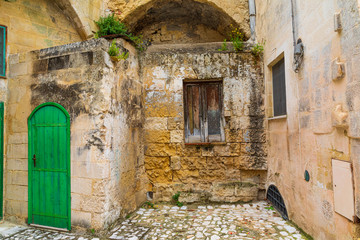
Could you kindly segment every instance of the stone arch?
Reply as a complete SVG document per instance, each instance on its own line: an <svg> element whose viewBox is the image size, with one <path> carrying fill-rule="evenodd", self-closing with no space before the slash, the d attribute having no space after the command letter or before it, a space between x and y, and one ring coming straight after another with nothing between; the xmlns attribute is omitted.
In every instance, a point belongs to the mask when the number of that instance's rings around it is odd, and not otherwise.
<svg viewBox="0 0 360 240"><path fill-rule="evenodd" d="M72 2L72 0L57 0L53 2L63 11L63 12L65 16L69 18L69 20L73 23L75 28L82 39L85 40L92 37L93 35L91 28L85 19L85 16L75 8Z"/></svg>
<svg viewBox="0 0 360 240"><path fill-rule="evenodd" d="M127 12L125 16L122 16L124 22L130 27L131 31L137 34L142 34L146 37L152 34L157 34L164 37L165 41L170 40L165 38L172 38L163 33L172 31L172 35L180 34L178 39L183 42L186 37L194 39L199 38L195 41L201 42L222 41L230 31L232 25L237 27L245 34L246 38L250 38L249 29L249 21L241 22L237 21L218 5L215 0L202 1L196 0L152 0L141 4L141 2L130 11ZM243 14L248 18L248 9L244 8ZM182 29L180 28L184 25L187 25ZM116 13L116 9L111 9ZM158 40L159 36L154 37ZM123 7L126 11L127 9Z"/></svg>

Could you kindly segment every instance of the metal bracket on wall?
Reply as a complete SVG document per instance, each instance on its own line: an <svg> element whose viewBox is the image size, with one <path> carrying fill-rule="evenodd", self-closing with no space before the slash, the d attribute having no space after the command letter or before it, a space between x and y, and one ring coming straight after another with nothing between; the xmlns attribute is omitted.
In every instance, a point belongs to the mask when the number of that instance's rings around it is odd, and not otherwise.
<svg viewBox="0 0 360 240"><path fill-rule="evenodd" d="M340 32L342 31L342 25L341 16L340 12L336 13L334 15L334 31L339 33Z"/></svg>
<svg viewBox="0 0 360 240"><path fill-rule="evenodd" d="M294 71L297 73L299 70L303 60L304 52L304 46L301 39L299 38L297 41L297 43L294 50Z"/></svg>
<svg viewBox="0 0 360 240"><path fill-rule="evenodd" d="M298 37L296 26L299 25L294 22L296 22L295 17L296 13L295 8L296 4L296 0L291 0L291 7L292 27L293 38L294 52L294 57L293 68L296 73L298 73L302 63L304 54L304 46L301 39L299 37L297 41L296 42L297 35Z"/></svg>

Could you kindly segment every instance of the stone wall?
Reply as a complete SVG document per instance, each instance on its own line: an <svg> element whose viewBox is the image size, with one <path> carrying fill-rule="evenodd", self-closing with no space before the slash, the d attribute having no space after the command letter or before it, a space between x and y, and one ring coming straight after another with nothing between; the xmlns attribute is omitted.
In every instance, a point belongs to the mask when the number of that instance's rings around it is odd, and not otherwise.
<svg viewBox="0 0 360 240"><path fill-rule="evenodd" d="M45 48L80 41L80 37L72 23L52 1L44 0L39 0L35 1L0 1L0 8L1 13L0 20L0 25L4 25L7 26L8 33L7 44L7 53L11 54Z"/></svg>
<svg viewBox="0 0 360 240"><path fill-rule="evenodd" d="M247 201L264 198L264 184L267 169L264 124L264 91L261 61L255 59L250 52L248 47L243 53L227 52L218 52L219 44L192 44L190 45L172 45L152 46L140 56L141 72L145 88L145 162L146 172L153 187L154 198L159 201L169 201L174 193L181 191L180 200L185 202L206 201L224 201L228 202ZM221 143L205 145L185 145L184 134L183 82L187 79L197 80L216 79L223 79L225 131L225 141Z"/></svg>
<svg viewBox="0 0 360 240"><path fill-rule="evenodd" d="M85 40L91 38L97 30L97 26L95 22L99 20L100 16L104 16L111 13L107 8L107 4L108 0L54 0L55 4L58 5L62 12L71 20L77 31L84 41Z"/></svg>
<svg viewBox="0 0 360 240"><path fill-rule="evenodd" d="M301 37L305 47L304 62L298 74L293 71L293 42L291 18L291 1L278 1L257 1L257 35L259 41L266 40L264 55L266 91L266 114L268 122L269 149L268 164L269 168L267 186L274 183L283 195L290 219L310 234L316 239L351 239L359 234L357 226L339 214L334 211L334 199L331 160L336 159L352 162L354 168L355 192L359 196L359 156L358 152L359 106L359 72L355 66L359 61L359 19L358 3L354 1L295 1L295 28L296 38ZM280 119L272 119L272 75L271 68L281 57L285 58L286 97L287 103L287 117ZM342 24L342 30L334 32L334 13L340 13ZM304 178L305 169L310 172L310 181L306 182ZM359 210L359 199L356 205Z"/></svg>
<svg viewBox="0 0 360 240"><path fill-rule="evenodd" d="M129 59L113 64L108 54L109 43L105 39L100 39L66 45L23 54L10 55L10 77L8 87L9 93L6 108L6 129L5 196L5 219L16 222L24 223L27 216L28 169L27 146L27 119L33 109L40 104L46 102L56 102L60 104L71 114L71 203L72 225L95 228L106 227L117 218L131 211L135 210L138 205L145 200L146 181L143 164L142 127L143 123L142 102L142 84L138 75L138 63L135 48L123 41L118 42L121 49L130 52Z"/></svg>

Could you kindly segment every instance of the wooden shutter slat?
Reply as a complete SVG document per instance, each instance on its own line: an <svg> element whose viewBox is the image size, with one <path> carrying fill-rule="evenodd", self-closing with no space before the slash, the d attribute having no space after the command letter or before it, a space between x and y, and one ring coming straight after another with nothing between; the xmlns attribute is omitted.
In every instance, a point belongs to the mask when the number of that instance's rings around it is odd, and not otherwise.
<svg viewBox="0 0 360 240"><path fill-rule="evenodd" d="M186 142L191 143L197 142L201 142L201 134L200 111L201 113L200 104L200 86L192 84L190 85L185 85L186 92L185 93L185 110L186 114L185 118L186 128L185 130Z"/></svg>
<svg viewBox="0 0 360 240"><path fill-rule="evenodd" d="M0 26L0 77L5 77L6 75L6 27L4 26Z"/></svg>
<svg viewBox="0 0 360 240"><path fill-rule="evenodd" d="M221 127L220 123L221 111L220 107L219 84L214 84L206 86L206 96L207 106L206 110L208 127L207 130L208 130L209 142L221 141Z"/></svg>
<svg viewBox="0 0 360 240"><path fill-rule="evenodd" d="M223 128L222 111L222 82L200 82L198 83L186 83L184 84L185 130L185 140L187 143L216 142L223 141L225 140L225 136Z"/></svg>
<svg viewBox="0 0 360 240"><path fill-rule="evenodd" d="M200 87L198 86L192 86L193 92L192 98L193 106L192 105L193 113L193 120L194 132L191 134L195 135L199 135L200 133L201 126L200 121L201 110L200 103Z"/></svg>
<svg viewBox="0 0 360 240"><path fill-rule="evenodd" d="M272 69L273 75L273 104L274 116L277 116L286 115L286 95L285 74L285 70L284 59L283 59L278 62L278 63L274 65Z"/></svg>
<svg viewBox="0 0 360 240"><path fill-rule="evenodd" d="M206 110L207 109L206 92L206 87L207 86L203 85L201 87L201 107L202 107L201 111L202 115L201 122L201 138L202 142L209 142L208 135L208 118Z"/></svg>
<svg viewBox="0 0 360 240"><path fill-rule="evenodd" d="M194 123L193 106L193 89L190 85L188 88L188 106L189 110L188 111L189 127L190 134L191 136L194 132Z"/></svg>

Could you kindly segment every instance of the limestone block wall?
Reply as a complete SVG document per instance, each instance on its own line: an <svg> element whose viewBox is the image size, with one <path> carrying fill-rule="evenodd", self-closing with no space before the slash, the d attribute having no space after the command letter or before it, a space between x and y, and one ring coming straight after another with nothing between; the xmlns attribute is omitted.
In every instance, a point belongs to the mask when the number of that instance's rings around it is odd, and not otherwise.
<svg viewBox="0 0 360 240"><path fill-rule="evenodd" d="M27 119L32 110L41 103L48 102L56 102L60 104L71 114L71 216L72 225L93 228L102 228L107 226L117 218L135 209L139 204L145 200L145 184L142 151L142 133L141 128L143 121L141 106L142 87L138 74L138 63L136 57L136 52L132 46L124 42L118 42L122 49L130 52L130 57L126 60L115 64L111 61L107 52L109 44L106 40L100 39L66 45L23 54L11 55L10 74L5 127L6 131L5 194L5 219L23 224L27 216L27 194L28 190L27 169Z"/></svg>
<svg viewBox="0 0 360 240"><path fill-rule="evenodd" d="M145 53L140 56L141 70L141 76L144 82L145 92L145 162L146 172L153 187L154 199L160 201L169 201L174 193L181 191L180 200L185 202L208 201L225 201L229 202L254 200L263 197L267 166L266 157L266 136L264 130L264 88L261 61L256 61L247 48L244 53L226 52L218 52L219 44L193 44L189 45L174 45L152 46ZM219 144L199 145L185 145L184 134L183 81L187 79L195 80L218 79L223 80L225 130L225 141Z"/></svg>
<svg viewBox="0 0 360 240"><path fill-rule="evenodd" d="M359 196L359 143L358 139L359 119L359 70L355 66L359 61L359 42L359 24L360 20L357 1L295 1L295 30L296 38L300 37L305 47L304 62L298 74L293 71L293 42L291 18L291 1L279 1L257 2L257 31L258 41L266 40L264 56L266 91L266 114L268 122L268 164L269 168L267 186L274 183L283 195L290 219L310 234L316 239L351 239L359 236L358 225L353 223L339 214L335 212L332 169L331 159L344 160L353 164L353 170L355 186L355 194ZM283 56L285 60L285 69L287 116L281 119L272 119L272 77L271 66ZM342 30L335 32L334 17L335 13L340 13L342 25ZM310 172L310 181L306 182L304 178L305 169ZM355 207L359 208L358 196ZM342 63L344 68L339 67Z"/></svg>
<svg viewBox="0 0 360 240"><path fill-rule="evenodd" d="M7 26L8 35L7 42L7 53L12 54L50 47L80 41L80 37L72 22L68 19L57 5L53 1L45 0L39 0L35 1L0 1L0 8L1 13L0 20L0 25L4 25Z"/></svg>
<svg viewBox="0 0 360 240"><path fill-rule="evenodd" d="M111 13L106 9L107 5L107 1L99 0L56 0L55 3L67 17L71 19L74 26L81 37L84 40L91 38L94 34L93 33L97 31L97 26L95 22L99 20L100 16L104 16Z"/></svg>

